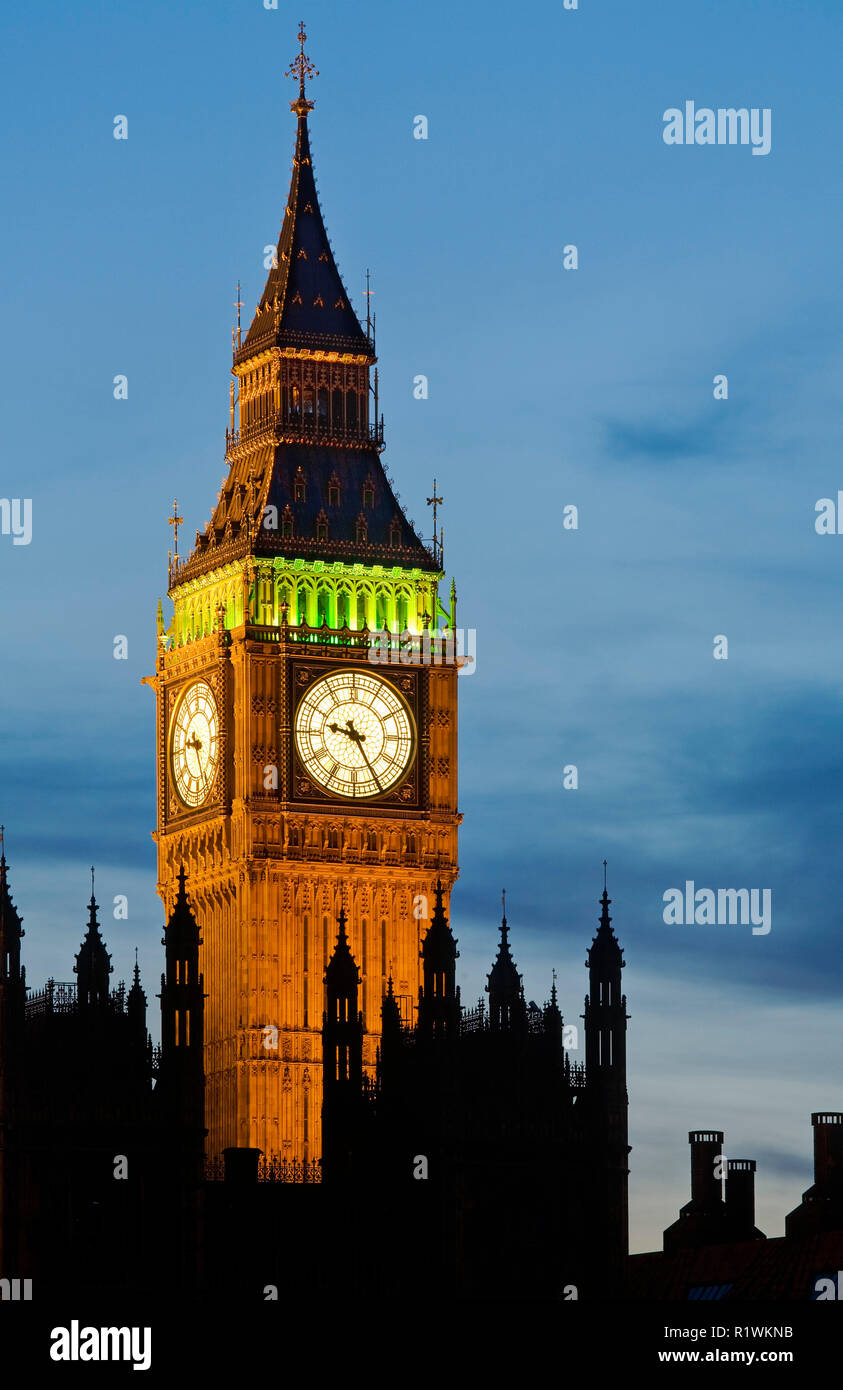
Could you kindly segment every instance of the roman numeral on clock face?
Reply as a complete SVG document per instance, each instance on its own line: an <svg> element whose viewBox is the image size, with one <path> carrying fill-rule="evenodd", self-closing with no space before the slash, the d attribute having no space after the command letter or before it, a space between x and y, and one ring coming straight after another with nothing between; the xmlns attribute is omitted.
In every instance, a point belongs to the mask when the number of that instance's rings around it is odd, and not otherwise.
<svg viewBox="0 0 843 1390"><path fill-rule="evenodd" d="M302 698L294 721L294 739L299 759L314 783L340 796L354 798L386 794L407 773L415 753L415 729L409 709L390 681L354 671L326 675L314 681Z"/></svg>

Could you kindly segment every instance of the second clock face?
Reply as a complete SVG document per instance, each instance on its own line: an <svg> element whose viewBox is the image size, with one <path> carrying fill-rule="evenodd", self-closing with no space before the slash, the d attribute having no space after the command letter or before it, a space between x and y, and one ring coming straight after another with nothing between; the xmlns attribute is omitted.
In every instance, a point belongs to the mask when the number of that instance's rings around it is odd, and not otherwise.
<svg viewBox="0 0 843 1390"><path fill-rule="evenodd" d="M212 790L218 764L219 733L217 707L213 691L206 681L196 681L187 687L180 699L172 722L171 745L172 777L179 797L186 807L197 808L205 803Z"/></svg>
<svg viewBox="0 0 843 1390"><path fill-rule="evenodd" d="M415 735L412 715L392 685L378 677L356 671L349 671L325 676L315 682L301 699L296 713L295 739L298 755L309 777L322 788L345 798L363 798L377 796L393 788L408 771L415 753Z"/></svg>

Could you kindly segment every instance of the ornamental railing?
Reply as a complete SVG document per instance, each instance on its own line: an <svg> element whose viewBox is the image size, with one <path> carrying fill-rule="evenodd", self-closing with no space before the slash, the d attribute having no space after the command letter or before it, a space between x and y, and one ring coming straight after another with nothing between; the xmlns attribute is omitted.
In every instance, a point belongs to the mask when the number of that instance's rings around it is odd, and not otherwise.
<svg viewBox="0 0 843 1390"><path fill-rule="evenodd" d="M25 1012L28 1018L51 1013L56 1014L72 1013L76 1009L77 993L76 982L62 982L49 978L43 990L30 994L26 1001Z"/></svg>
<svg viewBox="0 0 843 1390"><path fill-rule="evenodd" d="M257 1176L259 1182L294 1184L318 1184L322 1182L322 1172L321 1163L317 1160L302 1160L285 1158L275 1155L268 1156L262 1155L258 1161ZM225 1178L225 1163L222 1155L212 1157L206 1156L204 1166L204 1179L209 1182L222 1182Z"/></svg>
<svg viewBox="0 0 843 1390"><path fill-rule="evenodd" d="M326 420L303 418L292 418L284 419L278 414L269 419L258 421L235 430L226 429L226 453L242 445L252 445L273 439L280 441L303 439L325 445L368 443L381 448L384 442L383 422L345 426L332 425Z"/></svg>

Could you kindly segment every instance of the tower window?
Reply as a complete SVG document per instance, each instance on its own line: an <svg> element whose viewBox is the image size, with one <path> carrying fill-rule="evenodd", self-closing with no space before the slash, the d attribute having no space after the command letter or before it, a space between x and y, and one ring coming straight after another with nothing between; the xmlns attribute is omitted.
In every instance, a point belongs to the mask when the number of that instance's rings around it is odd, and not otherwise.
<svg viewBox="0 0 843 1390"><path fill-rule="evenodd" d="M323 512L317 519L316 524L316 537L317 541L327 541L329 537L329 531L328 520Z"/></svg>
<svg viewBox="0 0 843 1390"><path fill-rule="evenodd" d="M401 528L400 524L396 519L390 524L389 537L389 546L392 548L399 548L401 541Z"/></svg>
<svg viewBox="0 0 843 1390"><path fill-rule="evenodd" d="M367 481L363 487L363 506L372 508L374 505L374 488L372 483Z"/></svg>
<svg viewBox="0 0 843 1390"><path fill-rule="evenodd" d="M331 506L340 506L340 486L338 478L334 475L331 479L328 486L328 504Z"/></svg>
<svg viewBox="0 0 843 1390"><path fill-rule="evenodd" d="M306 481L303 472L299 469L294 479L294 502L306 502Z"/></svg>
<svg viewBox="0 0 843 1390"><path fill-rule="evenodd" d="M368 524L365 517L361 516L357 518L356 527L356 543L365 543L368 539Z"/></svg>

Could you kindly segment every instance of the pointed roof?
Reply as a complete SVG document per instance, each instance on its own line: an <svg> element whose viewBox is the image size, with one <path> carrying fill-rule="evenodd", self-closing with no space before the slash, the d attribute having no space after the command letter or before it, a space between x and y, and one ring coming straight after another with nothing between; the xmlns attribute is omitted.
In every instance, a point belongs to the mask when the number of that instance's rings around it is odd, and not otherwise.
<svg viewBox="0 0 843 1390"><path fill-rule="evenodd" d="M509 929L505 911L505 890L503 894L503 913L500 931L501 935L496 959L488 976L487 992L492 993L499 997L520 998L522 981L511 954L508 937Z"/></svg>
<svg viewBox="0 0 843 1390"><path fill-rule="evenodd" d="M398 1002L394 992L393 976L389 974L387 990L383 998L381 1011L382 1019L382 1033L401 1031L401 1017Z"/></svg>
<svg viewBox="0 0 843 1390"><path fill-rule="evenodd" d="M452 934L443 902L444 890L441 879L438 879L435 890L435 908L421 947L421 955L426 963L445 968L451 965L459 956L457 949L457 941Z"/></svg>
<svg viewBox="0 0 843 1390"><path fill-rule="evenodd" d="M188 900L186 892L186 872L182 863L178 876L178 890L173 909L168 920L162 944L176 948L197 947L202 944L201 932Z"/></svg>
<svg viewBox="0 0 843 1390"><path fill-rule="evenodd" d="M290 189L275 258L253 320L235 360L240 362L257 351L273 345L347 352L373 359L372 345L361 328L342 281L328 240L317 193L310 148L308 116L314 105L306 96L305 79L319 75L303 51L307 33L302 22L299 31L300 51L287 73L299 81L299 96L290 106L299 119Z"/></svg>
<svg viewBox="0 0 843 1390"><path fill-rule="evenodd" d="M237 363L268 347L276 345L348 353L373 358L372 346L365 334L352 307L333 254L325 228L314 177L306 110L299 115L291 184L275 258L250 327L234 359Z"/></svg>
<svg viewBox="0 0 843 1390"><path fill-rule="evenodd" d="M113 970L111 959L101 935L97 916L98 906L94 893L94 868L91 867L92 891L89 907L89 916L86 934L83 940L73 968L77 976L77 997L81 1005L103 1004L107 999L109 992L109 977Z"/></svg>
<svg viewBox="0 0 843 1390"><path fill-rule="evenodd" d="M339 929L335 948L325 970L325 982L331 989L340 993L345 990L356 989L360 982L358 967L351 952L346 932L347 916L342 906L337 920Z"/></svg>
<svg viewBox="0 0 843 1390"><path fill-rule="evenodd" d="M9 950L12 941L25 935L22 926L22 920L13 902L9 888L7 864L5 853L4 826L0 826L0 941L3 950Z"/></svg>
<svg viewBox="0 0 843 1390"><path fill-rule="evenodd" d="M620 957L620 964L622 968L625 964L622 957L622 949L611 925L612 919L608 911L609 906L612 900L608 898L606 878L607 862L604 859L604 890L600 900L601 906L601 914L597 931L588 952L587 966L594 964L598 958L611 958Z"/></svg>
<svg viewBox="0 0 843 1390"><path fill-rule="evenodd" d="M138 962L138 955L137 948L135 948L135 961L133 973L133 982L128 992L127 999L127 1010L130 1015L134 1014L139 1017L144 1017L147 1004L147 997L142 987Z"/></svg>
<svg viewBox="0 0 843 1390"><path fill-rule="evenodd" d="M302 429L304 420L292 421L283 405L266 420L244 424L227 439L228 472L209 521L196 535L194 549L171 576L171 588L250 553L264 557L296 558L418 569L439 575L441 560L417 535L379 458L383 444L380 420L370 420L368 408L355 408L356 422L347 427ZM252 323L234 355L235 375L245 371L247 362L265 351L305 357L312 353L355 361L360 383L348 396L369 399L368 373L376 361L374 345L353 310L327 237L316 190L307 117L313 105L305 96L305 77L316 73L304 54L304 27L300 31L301 51L290 72L299 79L299 98L290 105L298 120L292 179L275 258Z"/></svg>

